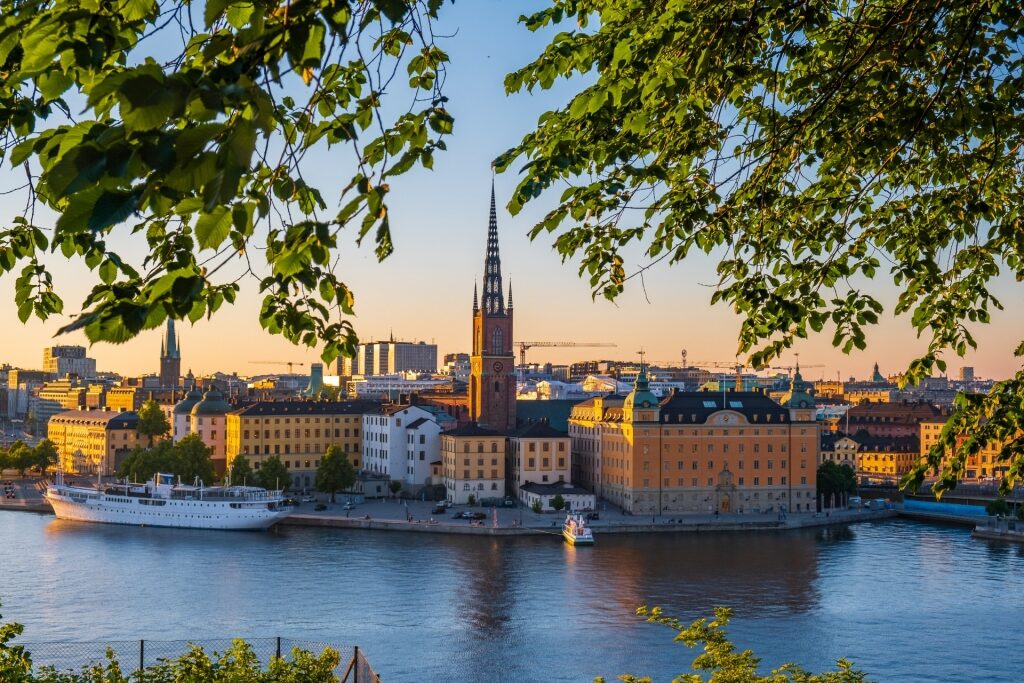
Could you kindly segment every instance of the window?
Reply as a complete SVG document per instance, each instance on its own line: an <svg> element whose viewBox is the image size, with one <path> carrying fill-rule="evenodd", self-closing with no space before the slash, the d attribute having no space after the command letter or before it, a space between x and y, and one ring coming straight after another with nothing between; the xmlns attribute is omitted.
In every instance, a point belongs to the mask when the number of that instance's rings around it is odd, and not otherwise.
<svg viewBox="0 0 1024 683"><path fill-rule="evenodd" d="M494 329L492 333L492 353L501 353L503 350L503 331L500 327Z"/></svg>

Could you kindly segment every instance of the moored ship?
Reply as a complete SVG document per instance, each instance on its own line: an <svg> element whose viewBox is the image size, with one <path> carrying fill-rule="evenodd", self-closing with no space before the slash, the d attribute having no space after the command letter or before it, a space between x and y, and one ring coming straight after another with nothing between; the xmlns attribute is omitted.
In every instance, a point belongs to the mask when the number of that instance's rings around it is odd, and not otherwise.
<svg viewBox="0 0 1024 683"><path fill-rule="evenodd" d="M563 525L563 536L567 542L573 545L594 545L594 539L592 531L586 524L584 517L579 514L569 513Z"/></svg>
<svg viewBox="0 0 1024 683"><path fill-rule="evenodd" d="M59 519L129 525L230 530L260 530L268 528L291 513L292 507L286 504L283 492L248 486L224 486L208 487L177 484L173 475L157 474L146 484L111 483L97 488L65 485L62 474L58 474L56 483L48 487L45 496Z"/></svg>

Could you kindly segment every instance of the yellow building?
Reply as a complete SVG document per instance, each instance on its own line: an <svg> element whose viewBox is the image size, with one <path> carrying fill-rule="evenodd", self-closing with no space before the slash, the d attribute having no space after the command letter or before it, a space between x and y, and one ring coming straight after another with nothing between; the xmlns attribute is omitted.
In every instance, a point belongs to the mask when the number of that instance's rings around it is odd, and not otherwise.
<svg viewBox="0 0 1024 683"><path fill-rule="evenodd" d="M819 465L827 461L833 462L839 465L848 465L852 470L856 468L859 445L854 439L848 436L830 434L822 437Z"/></svg>
<svg viewBox="0 0 1024 683"><path fill-rule="evenodd" d="M856 472L859 480L875 483L894 483L911 469L920 458L918 437L881 437L855 436L854 439L858 444Z"/></svg>
<svg viewBox="0 0 1024 683"><path fill-rule="evenodd" d="M575 406L569 420L575 481L630 513L647 515L680 513L792 511L809 512L815 508L815 474L820 444L813 400L797 371L784 408L761 392L674 392L659 400L650 390L645 371L640 371L632 392L626 397L595 398Z"/></svg>
<svg viewBox="0 0 1024 683"><path fill-rule="evenodd" d="M55 446L59 454L61 467L67 473L95 474L98 468L105 475L114 474L125 457L136 445L139 436L136 430L138 418L135 412L117 412L106 410L72 410L55 415L48 420L47 437Z"/></svg>
<svg viewBox="0 0 1024 683"><path fill-rule="evenodd" d="M372 401L272 401L256 403L227 413L225 450L228 471L234 458L240 455L247 458L252 469L258 470L263 462L277 455L293 477L292 486L296 488L312 488L315 484L315 473L322 456L331 445L339 446L357 470L361 467L362 436L361 429L363 415L379 409L379 403Z"/></svg>
<svg viewBox="0 0 1024 683"><path fill-rule="evenodd" d="M963 481L974 482L986 481L1004 476L1009 467L1007 463L998 461L998 456L1005 442L988 443L978 453L969 455L965 463ZM923 459L938 441L945 423L945 418L920 422L920 449L919 456ZM958 444L962 442L965 437L961 436L957 439ZM947 458L943 457L942 467L946 464ZM930 476L936 476L937 472L930 472Z"/></svg>
<svg viewBox="0 0 1024 683"><path fill-rule="evenodd" d="M441 453L448 501L455 504L467 504L471 495L478 501L484 498L497 498L505 496L506 438L504 434L474 425L470 425L441 433Z"/></svg>
<svg viewBox="0 0 1024 683"><path fill-rule="evenodd" d="M562 481L571 482L571 441L568 435L551 427L547 422L532 422L519 429L509 440L510 485L516 496L520 487L528 483L553 484Z"/></svg>

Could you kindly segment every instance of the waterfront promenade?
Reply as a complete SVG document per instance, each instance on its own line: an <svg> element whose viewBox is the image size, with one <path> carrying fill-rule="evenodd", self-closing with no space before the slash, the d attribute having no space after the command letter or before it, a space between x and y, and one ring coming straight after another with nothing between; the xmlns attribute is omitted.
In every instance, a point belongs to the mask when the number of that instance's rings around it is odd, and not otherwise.
<svg viewBox="0 0 1024 683"><path fill-rule="evenodd" d="M458 506L437 514L431 512L437 503L391 499L370 500L349 510L344 509L345 497L338 497L338 503L326 503L327 510L315 511L313 503L303 503L297 506L294 514L282 521L284 525L368 530L489 536L561 535L562 513L536 513L524 506L495 508ZM596 534L733 531L774 531L885 519L897 515L893 510L835 510L825 513L779 515L775 513L764 513L640 516L626 514L614 507L606 506L600 512L600 519L590 522ZM0 509L45 513L52 511L42 496L42 490L35 479L16 480L17 497L0 501ZM455 519L452 515L467 511L486 514L486 519L478 521Z"/></svg>

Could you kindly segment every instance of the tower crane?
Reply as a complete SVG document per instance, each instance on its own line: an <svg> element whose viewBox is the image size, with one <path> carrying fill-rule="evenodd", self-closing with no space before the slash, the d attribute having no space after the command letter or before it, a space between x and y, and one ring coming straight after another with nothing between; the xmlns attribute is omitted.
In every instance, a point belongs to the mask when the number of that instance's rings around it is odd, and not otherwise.
<svg viewBox="0 0 1024 683"><path fill-rule="evenodd" d="M293 362L289 361L287 362L263 360L248 361L252 364L271 365L287 365L289 374L293 374L293 366L304 366L305 362Z"/></svg>
<svg viewBox="0 0 1024 683"><path fill-rule="evenodd" d="M743 370L748 367L753 370L758 369L737 361L695 361L691 364L696 367L710 367L727 369L731 369L735 371L735 389L737 392L742 391L743 382L742 377Z"/></svg>
<svg viewBox="0 0 1024 683"><path fill-rule="evenodd" d="M595 342L563 342L541 341L522 341L517 343L519 349L520 381L525 382L526 370L526 353L528 349L535 347L542 347L546 348L557 347L616 347L617 345L613 343Z"/></svg>

